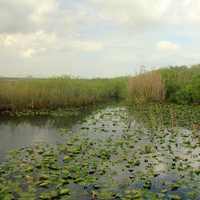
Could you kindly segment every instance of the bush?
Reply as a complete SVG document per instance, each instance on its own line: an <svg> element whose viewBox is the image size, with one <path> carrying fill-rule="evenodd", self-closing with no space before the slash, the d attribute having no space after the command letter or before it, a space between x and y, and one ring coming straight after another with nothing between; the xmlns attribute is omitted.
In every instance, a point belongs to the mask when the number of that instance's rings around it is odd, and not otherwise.
<svg viewBox="0 0 200 200"><path fill-rule="evenodd" d="M193 79L191 83L188 87L190 88L191 94L192 99L193 103L200 103L200 75L199 75L194 78Z"/></svg>
<svg viewBox="0 0 200 200"><path fill-rule="evenodd" d="M166 92L166 99L171 102L174 102L182 104L199 103L200 101L200 65L195 65L191 67L181 66L183 67L173 67L162 69L160 70L162 75L162 79L164 80Z"/></svg>

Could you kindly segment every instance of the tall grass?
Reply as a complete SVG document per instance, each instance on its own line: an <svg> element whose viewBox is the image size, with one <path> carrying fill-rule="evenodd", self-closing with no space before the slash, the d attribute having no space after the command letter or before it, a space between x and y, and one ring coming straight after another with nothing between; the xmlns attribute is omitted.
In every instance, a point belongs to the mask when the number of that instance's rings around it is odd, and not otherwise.
<svg viewBox="0 0 200 200"><path fill-rule="evenodd" d="M49 79L30 79L4 80L0 80L0 110L11 110L13 111L31 109L48 109L61 108L71 106L82 106L99 103L100 102L106 102L114 99L117 100L123 98L128 94L126 94L127 82L127 78L103 79L82 79L60 78L51 78Z"/></svg>
<svg viewBox="0 0 200 200"><path fill-rule="evenodd" d="M200 103L200 65L196 65L189 68L185 66L179 67L171 67L144 73L130 78L126 77L109 79L74 79L66 77L43 79L0 79L0 111L10 110L15 111L42 109L47 109L62 108L72 106L84 106L113 100L128 99L135 103L161 102L166 101L178 103Z"/></svg>
<svg viewBox="0 0 200 200"><path fill-rule="evenodd" d="M165 97L165 90L164 85L162 80L161 75L159 71L150 71L152 72L147 72L136 76L129 79L129 85L128 89L129 93L129 96L134 103L145 103L150 101L150 102L154 101L158 102L159 101L163 101Z"/></svg>

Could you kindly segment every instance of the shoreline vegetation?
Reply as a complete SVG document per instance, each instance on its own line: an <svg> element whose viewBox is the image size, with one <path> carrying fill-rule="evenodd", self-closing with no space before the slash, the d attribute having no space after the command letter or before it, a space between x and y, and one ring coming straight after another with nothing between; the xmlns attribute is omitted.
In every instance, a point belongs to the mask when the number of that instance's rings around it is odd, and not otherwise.
<svg viewBox="0 0 200 200"><path fill-rule="evenodd" d="M14 112L39 111L46 111L60 109L64 109L72 107L84 107L94 105L101 103L106 103L115 100L117 101L125 98L127 90L126 87L128 79L126 77L109 79L75 79L67 77L58 77L60 78L36 79L29 79L5 80L7 79L0 80L0 112Z"/></svg>
<svg viewBox="0 0 200 200"><path fill-rule="evenodd" d="M129 93L129 99L133 102L137 104L153 102L160 102L164 103L166 102L170 103L183 104L200 104L200 65L194 65L190 67L184 66L177 67L161 68L157 70L152 71L143 73L137 76L130 78L128 84L129 90L128 95Z"/></svg>
<svg viewBox="0 0 200 200"><path fill-rule="evenodd" d="M186 105L200 104L200 65L194 65L190 67L184 66L176 67L160 68L160 69L142 73L133 77L124 77L105 79L76 79L68 77L64 77L41 79L35 79L31 78L23 79L12 79L0 78L0 113L11 113L31 111L42 111L60 109L75 107L82 107L115 101L122 101L129 105L138 104L143 104L155 102L160 103L173 103Z"/></svg>

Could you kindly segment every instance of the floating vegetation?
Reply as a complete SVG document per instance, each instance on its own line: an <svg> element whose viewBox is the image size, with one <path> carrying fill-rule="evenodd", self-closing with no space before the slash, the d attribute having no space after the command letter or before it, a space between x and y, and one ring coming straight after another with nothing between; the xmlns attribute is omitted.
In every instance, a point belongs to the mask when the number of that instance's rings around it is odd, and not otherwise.
<svg viewBox="0 0 200 200"><path fill-rule="evenodd" d="M90 199L105 200L132 200L136 199L167 200L196 200L200 199L199 186L200 177L199 138L200 133L198 129L192 134L193 129L176 126L172 127L167 124L160 127L149 127L132 119L125 107L109 107L94 112L83 120L70 128L64 127L58 127L61 132L68 130L70 134L63 134L63 144L48 145L46 144L37 144L16 150L11 153L6 162L1 163L0 168L0 199L5 200L41 200L61 199L74 200ZM198 121L197 116L194 121ZM192 118L190 123L193 123Z"/></svg>

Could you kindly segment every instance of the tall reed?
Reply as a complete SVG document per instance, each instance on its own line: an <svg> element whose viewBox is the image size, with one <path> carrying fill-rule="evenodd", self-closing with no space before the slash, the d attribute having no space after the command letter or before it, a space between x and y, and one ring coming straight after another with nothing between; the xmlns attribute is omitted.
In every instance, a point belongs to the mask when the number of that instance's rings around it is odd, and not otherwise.
<svg viewBox="0 0 200 200"><path fill-rule="evenodd" d="M103 79L82 79L60 78L52 78L48 79L34 79L0 80L0 110L13 110L40 109L47 109L60 108L70 106L83 106L93 104L100 102L105 102L110 100L123 98L127 85L127 78Z"/></svg>
<svg viewBox="0 0 200 200"><path fill-rule="evenodd" d="M129 79L128 90L130 99L135 103L143 103L155 101L158 102L162 102L165 98L165 89L164 84L162 80L161 75L159 71L150 71L152 72L147 72L136 76Z"/></svg>

